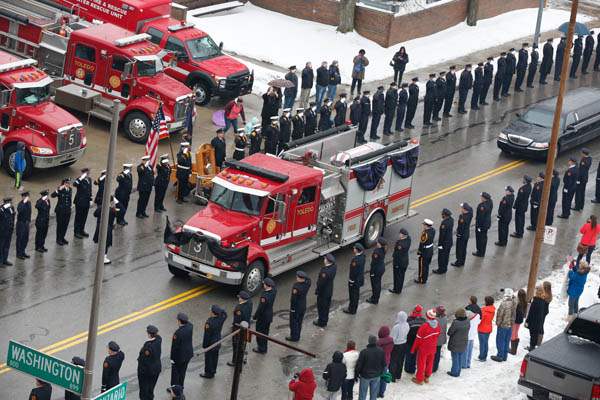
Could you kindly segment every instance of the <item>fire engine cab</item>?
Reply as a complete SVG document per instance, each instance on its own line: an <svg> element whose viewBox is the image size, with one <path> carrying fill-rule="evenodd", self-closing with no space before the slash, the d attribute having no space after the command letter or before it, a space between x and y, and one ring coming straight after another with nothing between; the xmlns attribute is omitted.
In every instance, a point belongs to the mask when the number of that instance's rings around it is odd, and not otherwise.
<svg viewBox="0 0 600 400"><path fill-rule="evenodd" d="M37 62L31 59L21 59L0 50L0 135L4 138L1 142L4 158L0 161L9 174L14 174L15 155L20 141L25 147L25 169L22 174L24 178L30 177L34 168L46 168L73 164L84 155L86 139L82 124L72 115L50 101L50 87L52 80L49 76L35 67Z"/></svg>
<svg viewBox="0 0 600 400"><path fill-rule="evenodd" d="M278 157L257 153L239 161L227 160L225 169L212 179L213 189L207 206L188 220L182 228L184 232L196 233L218 242L224 248L248 247L246 262L228 263L217 258L203 242L194 238L181 245L167 244L165 256L170 272L177 276L194 275L230 285L241 285L244 290L255 293L261 288L262 279L268 274L274 276L359 240L372 247L387 225L400 221L409 215L412 175L416 166L419 148L418 141L390 144L368 143L354 148L356 129L343 126L291 143L290 148Z"/></svg>

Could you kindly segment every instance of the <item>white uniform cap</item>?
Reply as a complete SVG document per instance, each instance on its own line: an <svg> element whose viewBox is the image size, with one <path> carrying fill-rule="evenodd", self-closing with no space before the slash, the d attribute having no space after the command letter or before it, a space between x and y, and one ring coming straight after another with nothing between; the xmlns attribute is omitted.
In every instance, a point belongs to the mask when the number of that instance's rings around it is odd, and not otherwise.
<svg viewBox="0 0 600 400"><path fill-rule="evenodd" d="M131 168L132 166L132 164L128 163L122 165L124 166L122 167L127 168Z"/></svg>
<svg viewBox="0 0 600 400"><path fill-rule="evenodd" d="M141 157L141 160L145 161L150 160L150 156L148 155L144 155L146 156Z"/></svg>
<svg viewBox="0 0 600 400"><path fill-rule="evenodd" d="M161 158L161 161L159 162L164 163L169 163L169 159L167 158Z"/></svg>
<svg viewBox="0 0 600 400"><path fill-rule="evenodd" d="M190 145L190 143L188 142L181 142L180 145L182 147L189 147Z"/></svg>
<svg viewBox="0 0 600 400"><path fill-rule="evenodd" d="M291 108L285 108L282 110L284 113L292 111L291 110Z"/></svg>
<svg viewBox="0 0 600 400"><path fill-rule="evenodd" d="M433 221L430 219L426 219L428 218L424 219L423 223L429 226L432 226L433 225Z"/></svg>
<svg viewBox="0 0 600 400"><path fill-rule="evenodd" d="M271 121L276 121L280 118L277 116L274 116L270 117Z"/></svg>
<svg viewBox="0 0 600 400"><path fill-rule="evenodd" d="M158 158L164 159L162 158L167 158L170 156L166 153L159 156L161 157Z"/></svg>

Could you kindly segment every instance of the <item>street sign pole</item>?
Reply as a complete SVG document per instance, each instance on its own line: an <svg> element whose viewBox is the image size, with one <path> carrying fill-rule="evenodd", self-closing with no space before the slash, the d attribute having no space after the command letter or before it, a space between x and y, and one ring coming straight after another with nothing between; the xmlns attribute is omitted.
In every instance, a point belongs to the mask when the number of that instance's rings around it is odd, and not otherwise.
<svg viewBox="0 0 600 400"><path fill-rule="evenodd" d="M534 39L533 43L539 46L539 41L541 26L542 18L545 5L545 0L539 0L539 5L535 30Z"/></svg>
<svg viewBox="0 0 600 400"><path fill-rule="evenodd" d="M539 269L539 263L541 248L543 242L550 189L557 149L557 143L560 126L564 95L568 77L570 53L573 40L573 36L577 13L578 5L578 0L573 0L571 10L570 18L565 46L563 56L563 63L561 73L559 91L553 121L551 137L548 150L546 165L545 176L541 201L532 253L527 289L527 297L529 301L533 296Z"/></svg>
<svg viewBox="0 0 600 400"><path fill-rule="evenodd" d="M104 269L104 262L109 214L110 204L110 198L112 191L113 167L114 162L119 116L119 112L120 100L114 100L113 103L111 128L104 190L101 208L101 214L96 262L96 266L92 299L89 323L85 365L84 372L85 372L82 396L82 400L91 400L91 390L93 382L93 374L96 345L96 340L98 329L98 319L102 284Z"/></svg>

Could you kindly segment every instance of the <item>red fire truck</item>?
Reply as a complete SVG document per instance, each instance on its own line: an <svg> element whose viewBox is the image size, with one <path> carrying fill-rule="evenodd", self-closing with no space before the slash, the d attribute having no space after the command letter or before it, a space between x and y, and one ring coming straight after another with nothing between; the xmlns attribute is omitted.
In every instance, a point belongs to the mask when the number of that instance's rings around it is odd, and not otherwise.
<svg viewBox="0 0 600 400"><path fill-rule="evenodd" d="M213 96L234 97L252 92L254 77L245 65L222 52L222 42L218 46L209 35L185 21L185 10L178 9L183 15L178 19L171 17L172 4L170 0L52 0L70 9L74 13L88 20L99 20L117 25L138 33L148 33L152 42L169 51L175 53L175 58L166 69L166 73L194 89L197 104L207 104Z"/></svg>
<svg viewBox="0 0 600 400"><path fill-rule="evenodd" d="M57 79L55 102L107 121L111 120L112 99L121 100L120 118L123 130L130 140L145 144L151 127L151 121L161 102L169 131L173 132L183 128L187 107L192 107L192 93L189 88L164 73L162 59L165 52L149 41L149 34L134 34L123 28L109 24L96 25L81 21L74 21L72 15L52 6L32 0L6 0L5 9L0 9L0 46L15 54L37 59L40 68Z"/></svg>
<svg viewBox="0 0 600 400"><path fill-rule="evenodd" d="M50 87L52 80L49 76L35 67L37 63L34 59L21 59L0 50L0 134L3 138L1 142L4 158L0 161L9 174L14 175L14 161L18 142L24 143L25 149L25 169L22 176L27 179L32 173L34 168L47 168L64 165L71 165L83 156L86 145L86 138L82 124L75 117L50 101Z"/></svg>
<svg viewBox="0 0 600 400"><path fill-rule="evenodd" d="M227 167L212 180L213 189L207 206L188 220L182 228L183 232L196 233L188 243L167 244L165 255L170 272L176 276L192 275L227 284L240 286L251 293L259 291L265 274L274 276L362 239L366 246L372 246L383 232L385 226L400 221L409 215L412 175L417 161L419 146L417 141L397 143L386 146L378 143L369 143L355 147L356 128L338 128L292 143L290 148L278 157L257 153L238 161L226 160ZM215 257L209 246L197 237L210 238L224 248L239 248L247 246L247 261L229 263Z"/></svg>

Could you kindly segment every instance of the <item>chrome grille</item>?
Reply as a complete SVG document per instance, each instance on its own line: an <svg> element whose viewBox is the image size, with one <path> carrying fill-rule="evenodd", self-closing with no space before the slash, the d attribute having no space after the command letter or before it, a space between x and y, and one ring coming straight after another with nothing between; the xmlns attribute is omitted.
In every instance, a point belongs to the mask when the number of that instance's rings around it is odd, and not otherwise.
<svg viewBox="0 0 600 400"><path fill-rule="evenodd" d="M73 127L57 134L57 144L58 154L63 153L78 149L80 148L81 142L81 127Z"/></svg>
<svg viewBox="0 0 600 400"><path fill-rule="evenodd" d="M521 136L508 134L508 138L510 142L516 145L522 146L526 146L530 145L533 141L532 139L526 138Z"/></svg>
<svg viewBox="0 0 600 400"><path fill-rule="evenodd" d="M174 121L179 121L184 119L186 115L187 101L187 99L183 99L175 103L174 109L173 116Z"/></svg>
<svg viewBox="0 0 600 400"><path fill-rule="evenodd" d="M189 242L181 247L181 254L196 261L209 265L214 265L215 261L214 257L210 251L206 242L202 242L195 240L197 239L192 238Z"/></svg>
<svg viewBox="0 0 600 400"><path fill-rule="evenodd" d="M238 74L237 74L227 77L226 82L226 89L229 90L235 90L247 84L250 80L250 73L248 72L243 72Z"/></svg>

